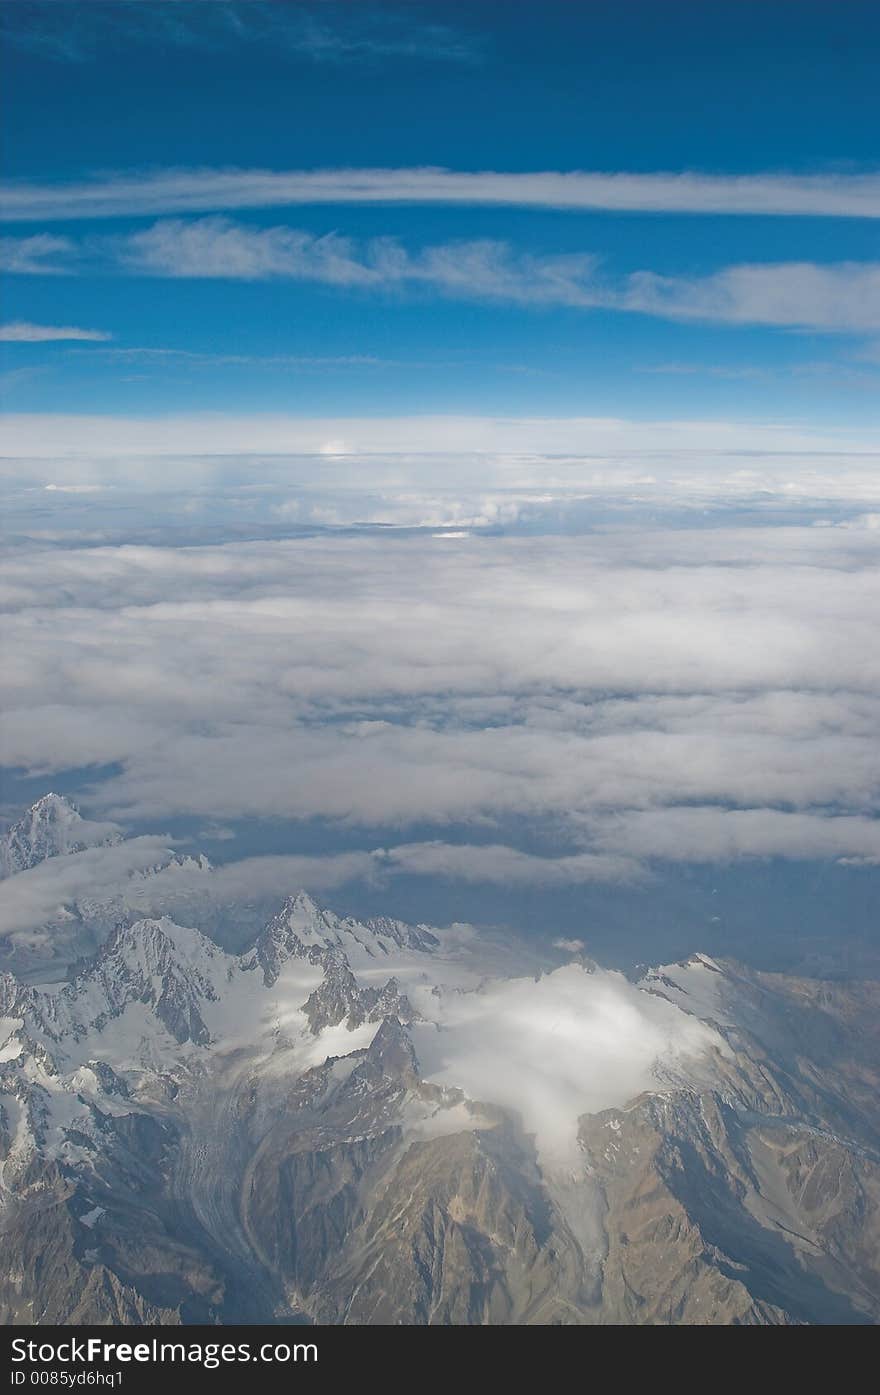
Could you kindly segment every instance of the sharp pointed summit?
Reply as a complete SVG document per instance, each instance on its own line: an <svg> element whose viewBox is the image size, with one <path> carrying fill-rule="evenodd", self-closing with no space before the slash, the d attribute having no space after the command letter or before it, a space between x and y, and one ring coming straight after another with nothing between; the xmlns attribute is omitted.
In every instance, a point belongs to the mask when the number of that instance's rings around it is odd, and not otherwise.
<svg viewBox="0 0 880 1395"><path fill-rule="evenodd" d="M36 801L0 838L0 876L5 878L30 869L53 857L83 850L88 847L117 840L120 834L116 824L92 822L83 818L76 805L65 796L50 792Z"/></svg>

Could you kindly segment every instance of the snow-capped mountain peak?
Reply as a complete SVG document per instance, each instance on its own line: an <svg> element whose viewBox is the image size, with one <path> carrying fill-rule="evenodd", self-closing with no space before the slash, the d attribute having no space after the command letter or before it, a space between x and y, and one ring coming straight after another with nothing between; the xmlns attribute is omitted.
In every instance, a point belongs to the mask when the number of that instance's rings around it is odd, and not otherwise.
<svg viewBox="0 0 880 1395"><path fill-rule="evenodd" d="M50 858L117 840L120 832L116 824L95 822L84 819L75 805L64 796L49 792L36 801L0 838L0 875L4 878L29 869Z"/></svg>
<svg viewBox="0 0 880 1395"><path fill-rule="evenodd" d="M365 1032L391 1014L408 1023L418 1016L383 955L381 972L361 974L360 963L371 962L376 951L363 948L375 936L366 926L336 917L303 894L288 898L248 952L235 957L193 927L180 926L168 917L119 922L97 953L74 964L69 982L54 988L30 987L8 974L0 975L0 1015L22 1019L31 1035L67 1070L93 1057L126 1061L128 1068L162 1068L180 1057L180 1048L272 1050L271 1040L280 1033L286 1041L307 1044L328 1029ZM345 949L363 950L353 966Z"/></svg>
<svg viewBox="0 0 880 1395"><path fill-rule="evenodd" d="M423 926L415 927L387 918L360 922L350 917L341 917L318 906L307 892L301 890L288 898L257 939L251 952L244 957L249 967L258 964L262 969L266 985L271 986L277 979L283 964L292 957L307 958L314 962L326 962L326 956L341 955L354 967L387 960L397 951L432 953L439 944L438 938Z"/></svg>
<svg viewBox="0 0 880 1395"><path fill-rule="evenodd" d="M229 956L195 930L182 928L165 918L118 925L95 957L79 963L70 982L54 992L19 986L15 1003L11 997L15 980L10 977L5 998L29 1023L34 1032L64 1059L80 1044L91 1044L132 1007L151 1015L178 1044L206 1045L211 1037L203 1016L206 1003L217 1002L220 990L228 977Z"/></svg>

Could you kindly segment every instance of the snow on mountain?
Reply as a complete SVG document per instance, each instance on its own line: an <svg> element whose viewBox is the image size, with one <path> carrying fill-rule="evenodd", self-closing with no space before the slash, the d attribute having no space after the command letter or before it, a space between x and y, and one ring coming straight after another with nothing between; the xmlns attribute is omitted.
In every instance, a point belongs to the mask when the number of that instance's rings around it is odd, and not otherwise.
<svg viewBox="0 0 880 1395"><path fill-rule="evenodd" d="M4 881L0 910L0 966L29 980L47 982L60 979L76 960L95 952L118 923L167 913L167 903L194 901L202 910L213 869L206 857L175 852L164 835L124 836L116 824L85 820L71 802L60 795L49 794L41 798L0 837L0 873ZM200 917L194 914L190 923L200 923Z"/></svg>
<svg viewBox="0 0 880 1395"><path fill-rule="evenodd" d="M158 862L132 868L124 855L131 839L101 852L122 856L121 870L90 897L82 892L73 907L92 926L117 920L97 952L74 965L63 985L26 988L7 975L0 978L0 1011L22 1018L30 1037L64 1073L95 1059L118 1071L151 1072L216 1068L205 1063L240 1057L264 1062L283 1049L285 1070L294 1074L368 1046L381 1022L394 1020L407 1027L427 1080L493 1106L513 1110L536 1138L542 1156L576 1163L578 1115L619 1103L723 1049L722 1041L681 1002L660 1002L652 984L634 987L621 976L576 963L535 977L514 954L483 944L463 927L440 930L381 917L363 922L322 909L304 890L288 897L242 955L231 955L206 935L165 915L132 916L137 890L158 876L211 879L210 863L168 853ZM66 801L47 795L16 825L15 848L55 849L55 861L85 868L91 853L72 851L81 843L81 817ZM22 884L36 874L32 868L17 875ZM39 830L58 829L54 842Z"/></svg>
<svg viewBox="0 0 880 1395"><path fill-rule="evenodd" d="M685 962L663 965L649 969L641 979L639 986L646 991L706 1020L720 1024L728 1024L730 1019L722 1000L722 988L725 970L714 960L703 954L695 954Z"/></svg>
<svg viewBox="0 0 880 1395"><path fill-rule="evenodd" d="M285 1068L294 1075L328 1058L366 1047L383 1021L406 1024L427 1081L463 1092L473 1100L513 1110L537 1138L540 1155L577 1163L577 1120L583 1112L617 1104L724 1047L713 1031L678 1008L628 983L621 975L570 965L539 977L485 978L436 932L385 919L364 924L319 908L306 893L289 898L246 953L233 957L199 932L163 918L119 925L95 957L77 967L71 982L53 990L20 987L8 974L0 983L0 1010L23 1019L32 1038L68 1070L95 1059L126 1070L205 1069L204 1053L219 1060L244 1052L255 1062L285 1047Z"/></svg>
<svg viewBox="0 0 880 1395"><path fill-rule="evenodd" d="M351 918L340 918L330 911L321 909L306 892L302 891L287 899L254 945L253 960L262 970L265 984L271 987L285 961L293 954L301 957L310 950L343 954L350 965L365 970L375 968L380 973L387 968L387 961L402 952L404 956L431 953L440 943L436 935L423 926L411 927L401 922L385 918L368 921L362 924Z"/></svg>
<svg viewBox="0 0 880 1395"><path fill-rule="evenodd" d="M178 924L196 926L230 950L251 944L267 984L297 944L297 954L312 948L339 949L378 992L389 976L389 962L404 956L416 963L424 950L436 947L440 932L382 916L362 923L318 908L305 891L288 898L274 916L270 913L285 889L290 858L259 856L215 868L205 856L177 851L167 836L147 834L123 837L110 825L86 823L67 802L48 795L9 831L9 870L0 907L0 966L32 982L59 981L76 961L95 952L118 923L166 917ZM442 931L446 957L481 965L481 972L506 972L512 960L537 963L538 957L499 939L475 938L472 927L457 924ZM69 827L69 835L57 836L54 854L24 867L25 833L32 823L41 827L40 809L55 810L59 826ZM49 848L48 839L35 837L34 847Z"/></svg>
<svg viewBox="0 0 880 1395"><path fill-rule="evenodd" d="M75 805L63 796L50 792L34 803L0 838L0 877L4 878L34 867L50 858L118 840L121 832L116 824L94 822L83 819Z"/></svg>
<svg viewBox="0 0 880 1395"><path fill-rule="evenodd" d="M358 982L342 947L345 942L371 957L387 956L391 940L386 926L382 942L366 926L320 911L306 896L292 898L244 956L231 956L196 929L177 925L166 917L119 924L95 956L76 965L69 983L46 988L22 985L10 974L0 975L0 1009L8 1015L22 1015L36 1039L68 1066L92 1054L131 1068L185 1056L182 1048L207 1047L223 1052L248 1047L259 1050L265 1038L316 1037L328 1027L374 1025L392 1013L410 1021L412 1010L385 962L385 974L377 985ZM412 931L410 941L430 953L429 933Z"/></svg>
<svg viewBox="0 0 880 1395"><path fill-rule="evenodd" d="M10 1003L10 984L0 982L0 1007L13 1007L13 1013L0 1012L0 1209L2 1213L2 1192L13 1190L38 1155L45 1162L59 1162L71 1165L87 1160L92 1151L99 1151L103 1119L131 1112L125 1084L111 1067L97 1061L67 1072L39 1039L38 1021L27 991L17 993L17 1002ZM37 1033L32 1035L31 1026L37 1026Z"/></svg>
<svg viewBox="0 0 880 1395"><path fill-rule="evenodd" d="M581 959L538 975L490 953L468 932L336 916L301 893L288 899L241 955L229 953L197 929L160 916L121 922L63 985L37 987L0 974L0 1236L21 1278L0 1279L0 1321L46 1321L243 1321L281 1314L354 1322L860 1321L880 1311L875 1239L880 1207L875 1053L863 1025L876 1019L878 988L815 985L700 957L649 971L638 985Z"/></svg>

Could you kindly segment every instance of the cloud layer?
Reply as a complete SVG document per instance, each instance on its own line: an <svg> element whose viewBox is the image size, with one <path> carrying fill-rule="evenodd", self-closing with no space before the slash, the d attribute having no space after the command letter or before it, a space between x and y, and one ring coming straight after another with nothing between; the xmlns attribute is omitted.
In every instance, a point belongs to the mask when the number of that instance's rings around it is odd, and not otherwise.
<svg viewBox="0 0 880 1395"><path fill-rule="evenodd" d="M442 415L311 418L277 413L241 414L209 412L149 417L55 413L8 413L4 418L5 454L14 461L50 461L64 473L72 467L65 457L80 457L74 469L92 471L96 482L146 482L177 477L181 466L169 457L188 456L186 479L209 477L216 467L209 457L318 456L322 461L318 478L329 479L332 460L350 456L346 477L337 481L349 494L356 479L362 492L384 490L402 497L418 479L429 492L449 494L448 482L468 497L521 485L551 497L584 486L607 494L617 483L637 494L640 483L649 495L656 484L681 498L753 493L766 488L792 497L840 497L843 491L863 499L880 497L877 482L880 431L869 427L807 427L796 422L710 419L635 420L611 417L522 417ZM356 461L365 456L404 456L397 464L371 458L368 478ZM438 458L433 473L426 473L414 457L430 452ZM289 460L281 469L281 478L302 482ZM450 522L457 516L447 500L444 517ZM479 488L475 488L474 462L480 460ZM17 463L6 470L27 472L29 467ZM46 463L29 468L45 477ZM259 478L270 467L260 459ZM145 461L139 472L130 457Z"/></svg>
<svg viewBox="0 0 880 1395"><path fill-rule="evenodd" d="M320 204L399 203L539 207L573 210L873 218L880 217L880 174L846 173L721 175L687 171L642 174L629 172L541 171L524 173L452 171L440 168L346 169L276 171L261 169L169 169L150 172L125 172L63 185L22 182L0 187L3 221L122 217Z"/></svg>
<svg viewBox="0 0 880 1395"><path fill-rule="evenodd" d="M511 884L556 885L641 879L657 861L725 862L744 857L880 860L879 662L874 641L879 530L869 525L815 528L776 517L773 526L731 526L721 508L711 528L638 522L574 534L431 534L323 532L294 539L193 547L28 545L9 560L4 586L3 763L49 774L74 766L119 767L88 798L93 812L155 828L180 815L221 823L262 818L345 827L356 852L278 869L278 876L326 886L355 877L423 876ZM514 846L517 821L547 834L544 848Z"/></svg>

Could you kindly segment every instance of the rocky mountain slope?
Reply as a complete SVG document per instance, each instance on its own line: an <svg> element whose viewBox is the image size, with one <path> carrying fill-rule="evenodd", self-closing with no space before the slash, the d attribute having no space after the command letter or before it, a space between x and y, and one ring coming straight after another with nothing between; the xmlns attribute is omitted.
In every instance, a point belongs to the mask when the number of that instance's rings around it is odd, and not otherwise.
<svg viewBox="0 0 880 1395"><path fill-rule="evenodd" d="M117 839L119 835L115 825L96 823L83 819L75 805L65 797L50 793L37 800L0 838L0 877L5 878L34 867L46 859Z"/></svg>
<svg viewBox="0 0 880 1395"><path fill-rule="evenodd" d="M7 1323L316 1321L340 1323L873 1323L880 1315L880 984L809 981L764 974L702 956L649 971L637 984L578 957L535 974L462 932L336 917L302 893L288 899L240 955L168 918L122 919L97 952L73 966L65 982L42 986L0 974L0 1244L10 1260L0 1276L0 1320Z"/></svg>

